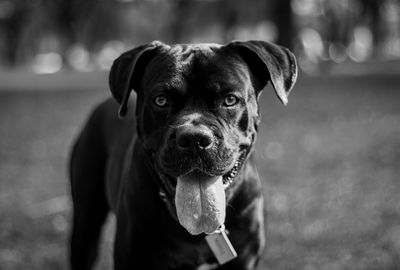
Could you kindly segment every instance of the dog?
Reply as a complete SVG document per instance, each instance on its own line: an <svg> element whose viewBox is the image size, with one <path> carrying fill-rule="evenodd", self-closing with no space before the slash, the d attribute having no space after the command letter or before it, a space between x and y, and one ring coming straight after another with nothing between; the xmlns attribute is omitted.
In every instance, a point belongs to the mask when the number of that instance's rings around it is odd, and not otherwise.
<svg viewBox="0 0 400 270"><path fill-rule="evenodd" d="M269 81L282 103L286 105L288 96L297 78L296 57L286 48L263 41L234 41L224 45L212 44L189 44L169 45L156 41L136 48L124 53L115 60L110 70L109 86L114 99L110 98L95 108L73 147L70 163L71 189L73 204L73 223L70 244L70 261L72 269L91 269L97 256L97 249L102 226L109 212L116 213L116 232L114 246L114 269L128 269L255 269L262 254L265 243L264 229L262 185L255 166L252 148L255 141L260 120L258 98ZM221 262L220 254L229 252L227 262ZM219 238L213 245L208 236ZM136 98L130 98L133 89L136 93Z"/></svg>

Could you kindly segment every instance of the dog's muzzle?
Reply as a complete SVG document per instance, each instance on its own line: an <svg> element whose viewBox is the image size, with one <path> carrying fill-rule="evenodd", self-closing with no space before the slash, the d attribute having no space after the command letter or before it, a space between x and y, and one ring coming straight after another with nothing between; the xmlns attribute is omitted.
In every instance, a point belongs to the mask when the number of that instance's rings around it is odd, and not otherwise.
<svg viewBox="0 0 400 270"><path fill-rule="evenodd" d="M199 124L195 125L191 124L178 126L171 131L167 140L167 147L163 149L159 159L159 174L163 180L170 179L164 182L172 188L174 194L176 214L181 225L191 234L211 233L219 228L225 221L225 200L225 191L234 181L247 155L247 149L230 149L226 146L222 136L205 125Z"/></svg>
<svg viewBox="0 0 400 270"><path fill-rule="evenodd" d="M158 162L163 172L168 175L175 178L196 171L212 176L225 175L233 165L237 156L237 149L233 149L227 146L221 134L202 124L196 125L190 124L188 125L182 125L171 129L168 135L165 143L158 156Z"/></svg>

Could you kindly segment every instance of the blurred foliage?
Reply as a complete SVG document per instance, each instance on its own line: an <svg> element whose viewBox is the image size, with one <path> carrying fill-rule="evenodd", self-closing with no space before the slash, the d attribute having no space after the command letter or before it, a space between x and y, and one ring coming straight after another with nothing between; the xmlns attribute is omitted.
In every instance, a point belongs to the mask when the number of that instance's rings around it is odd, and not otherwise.
<svg viewBox="0 0 400 270"><path fill-rule="evenodd" d="M359 62L372 58L381 59L392 59L400 56L400 0L394 0L214 0L84 0L0 0L0 64L11 67L26 64L32 65L35 71L41 73L52 73L64 67L82 70L91 70L95 68L107 69L118 54L130 47L156 39L172 43L185 42L225 42L235 39L259 39L276 42L295 50L304 69L309 70L316 64L326 61L342 62L348 59Z"/></svg>

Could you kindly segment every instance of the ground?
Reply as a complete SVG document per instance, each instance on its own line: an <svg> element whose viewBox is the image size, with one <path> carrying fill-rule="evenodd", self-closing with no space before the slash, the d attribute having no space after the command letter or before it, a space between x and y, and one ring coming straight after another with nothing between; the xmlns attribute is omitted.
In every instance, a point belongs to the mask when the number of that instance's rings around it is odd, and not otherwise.
<svg viewBox="0 0 400 270"><path fill-rule="evenodd" d="M300 269L309 270L374 269L385 270L400 269L400 103L400 76L382 75L314 77L301 76L289 99L289 105L285 107L279 103L271 88L267 88L260 101L263 120L256 146L259 172L263 179L266 202L266 218L267 247L259 269ZM67 269L67 236L70 229L71 215L67 169L67 162L71 145L93 106L109 95L106 84L98 90L91 90L84 81L75 80L73 89L63 84L53 91L49 86L44 91L16 91L1 85L0 100L0 270L14 269ZM107 230L99 269L108 269L110 263L112 225ZM95 88L103 83L99 80Z"/></svg>

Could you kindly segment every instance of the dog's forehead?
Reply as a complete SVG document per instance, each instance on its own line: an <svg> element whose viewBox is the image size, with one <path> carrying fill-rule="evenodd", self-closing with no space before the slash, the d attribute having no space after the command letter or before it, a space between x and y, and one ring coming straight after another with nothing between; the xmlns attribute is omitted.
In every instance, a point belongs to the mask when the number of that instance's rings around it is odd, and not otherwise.
<svg viewBox="0 0 400 270"><path fill-rule="evenodd" d="M147 85L163 85L168 88L181 89L185 87L187 83L206 84L212 88L229 88L229 85L225 86L224 84L240 84L248 80L249 76L247 66L243 63L238 56L228 54L221 49L222 45L211 43L204 43L200 44L182 44L162 47L149 64L145 74L144 83Z"/></svg>

